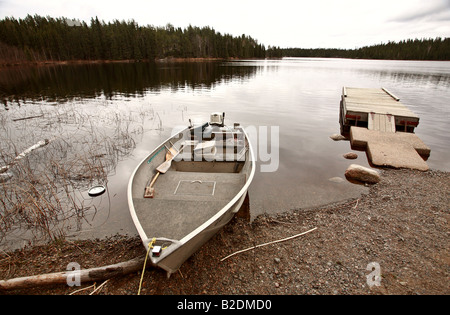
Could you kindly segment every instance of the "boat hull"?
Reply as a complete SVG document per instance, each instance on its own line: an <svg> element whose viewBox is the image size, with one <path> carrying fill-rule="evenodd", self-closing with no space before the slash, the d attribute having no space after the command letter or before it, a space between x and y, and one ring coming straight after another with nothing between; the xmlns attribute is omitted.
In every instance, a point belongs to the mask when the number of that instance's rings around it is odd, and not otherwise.
<svg viewBox="0 0 450 315"><path fill-rule="evenodd" d="M149 259L153 265L166 270L169 275L177 271L184 262L233 218L243 204L255 171L255 162L252 149L245 130L239 126L232 128L224 126L212 132L213 139L198 141L198 135L194 136L188 128L168 139L159 146L140 163L131 176L128 186L128 204L133 221L145 247L149 248L160 247L161 251L155 255L149 249ZM169 161L171 167L167 173L156 176L158 166L167 162L169 151L177 152L177 158ZM155 175L157 179L154 184L155 198L144 198L145 187Z"/></svg>

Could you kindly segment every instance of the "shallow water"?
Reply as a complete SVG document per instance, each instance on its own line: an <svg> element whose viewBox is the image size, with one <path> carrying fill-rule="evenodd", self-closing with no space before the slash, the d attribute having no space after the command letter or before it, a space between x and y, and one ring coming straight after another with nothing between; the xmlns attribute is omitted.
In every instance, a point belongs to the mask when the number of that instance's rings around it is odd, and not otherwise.
<svg viewBox="0 0 450 315"><path fill-rule="evenodd" d="M450 62L392 61L288 58L280 60L241 61L220 63L130 64L84 65L56 67L24 68L9 68L2 71L0 78L0 96L9 101L0 110L3 117L29 115L33 113L51 111L63 106L70 107L73 111L82 110L100 130L108 128L111 121L107 114L123 117L133 114L126 127L134 139L135 147L117 160L107 179L107 194L91 200L86 195L87 186L81 189L82 200L96 205L96 212L68 228L70 236L81 238L101 237L117 233L136 234L128 210L126 195L126 186L130 175L136 166L152 149L169 136L174 127L188 124L188 120L208 121L210 112L226 112L226 123L236 122L257 132L253 142L258 157L256 174L250 189L250 210L253 217L265 212L273 213L320 205L355 197L366 191L365 187L328 179L337 177L344 178L345 169L353 163L369 166L364 152L357 152L359 156L355 161L346 160L341 155L352 150L348 142L334 142L328 136L339 132L338 114L342 86L376 88L385 87L399 97L403 103L420 116L420 123L415 133L431 148L431 155L427 162L431 168L450 171L450 136L447 130L450 116ZM264 134L273 141L267 152ZM65 124L59 128L72 128L77 132L76 127ZM19 242L23 236L17 235L12 238ZM272 172L262 172L263 167L269 168Z"/></svg>

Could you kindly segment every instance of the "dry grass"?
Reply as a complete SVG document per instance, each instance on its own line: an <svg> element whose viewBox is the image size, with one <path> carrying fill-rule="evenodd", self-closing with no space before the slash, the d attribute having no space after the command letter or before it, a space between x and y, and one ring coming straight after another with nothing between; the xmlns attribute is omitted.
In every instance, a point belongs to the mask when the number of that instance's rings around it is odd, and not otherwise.
<svg viewBox="0 0 450 315"><path fill-rule="evenodd" d="M72 219L78 222L82 220L87 212L94 213L98 210L86 198L84 192L92 185L107 184L108 174L113 173L118 162L131 153L135 146L135 137L144 133L144 122L154 120L155 114L152 108L141 108L136 111L122 112L106 103L93 101L95 106L89 103L68 103L52 106L47 103L40 105L15 106L6 110L0 110L0 167L10 165L9 170L0 177L0 241L10 233L19 230L27 230L37 237L53 239L64 237L67 220ZM18 154L39 141L49 139L49 144L32 152L22 159L16 160ZM26 120L16 120L24 117L34 117ZM156 122L159 129L162 123Z"/></svg>

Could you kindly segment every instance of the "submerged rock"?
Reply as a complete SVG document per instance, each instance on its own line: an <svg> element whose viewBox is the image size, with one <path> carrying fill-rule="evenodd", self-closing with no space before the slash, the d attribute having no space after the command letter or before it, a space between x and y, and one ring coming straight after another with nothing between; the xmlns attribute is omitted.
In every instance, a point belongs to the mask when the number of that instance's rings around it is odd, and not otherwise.
<svg viewBox="0 0 450 315"><path fill-rule="evenodd" d="M375 184L379 182L381 178L379 172L375 170L355 164L351 164L347 169L345 173L346 178L350 180L354 180L365 183L371 184Z"/></svg>
<svg viewBox="0 0 450 315"><path fill-rule="evenodd" d="M328 180L335 183L340 183L345 181L343 178L339 177L331 177L333 178L329 178Z"/></svg>
<svg viewBox="0 0 450 315"><path fill-rule="evenodd" d="M335 141L347 140L347 138L339 134L334 134L330 136L331 139Z"/></svg>
<svg viewBox="0 0 450 315"><path fill-rule="evenodd" d="M350 152L343 155L343 157L347 159L357 159L358 157L358 155L357 154L353 152Z"/></svg>

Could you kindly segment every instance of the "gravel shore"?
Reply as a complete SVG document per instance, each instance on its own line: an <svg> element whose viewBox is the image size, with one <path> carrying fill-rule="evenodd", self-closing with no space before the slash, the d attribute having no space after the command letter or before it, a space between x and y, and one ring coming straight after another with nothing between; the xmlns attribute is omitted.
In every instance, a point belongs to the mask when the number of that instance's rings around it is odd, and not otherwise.
<svg viewBox="0 0 450 315"><path fill-rule="evenodd" d="M178 294L187 295L208 294L305 295L405 294L446 295L450 293L449 221L450 217L450 173L432 170L425 172L406 170L385 169L381 171L382 181L370 187L369 193L355 199L311 209L296 209L276 215L261 215L251 222L236 218L181 266L181 270L167 279L164 270L149 268L145 271L141 294ZM145 255L145 250L138 238L120 235L102 240L78 241L60 241L43 246L27 248L10 253L0 252L0 280L66 270L67 263L78 262L83 269L112 264ZM137 294L141 272L110 279L96 294ZM68 294L80 288L59 285L50 287L4 292L0 294ZM317 227L317 229L303 236L241 253L222 261L220 260L236 251L293 236ZM94 288L89 288L76 294L89 294Z"/></svg>

